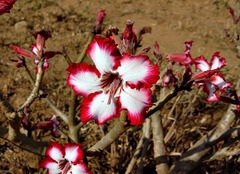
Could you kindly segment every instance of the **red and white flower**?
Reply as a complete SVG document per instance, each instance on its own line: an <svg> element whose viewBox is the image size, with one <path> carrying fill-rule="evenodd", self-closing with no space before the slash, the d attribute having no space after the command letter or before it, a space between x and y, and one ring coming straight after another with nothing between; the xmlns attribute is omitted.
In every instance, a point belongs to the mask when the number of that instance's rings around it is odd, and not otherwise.
<svg viewBox="0 0 240 174"><path fill-rule="evenodd" d="M49 174L87 174L91 173L85 164L82 162L83 158L83 152L79 145L70 143L64 146L56 142L51 142L51 146L46 150L46 153L47 157L41 161L40 166L42 168L47 168Z"/></svg>
<svg viewBox="0 0 240 174"><path fill-rule="evenodd" d="M180 53L176 53L168 55L166 58L170 60L171 62L180 63L178 64L183 65L187 66L191 64L192 62L192 58L190 52L192 45L193 41L187 41L184 43L186 48L184 52Z"/></svg>
<svg viewBox="0 0 240 174"><path fill-rule="evenodd" d="M226 82L222 74L219 73L220 69L226 65L226 60L222 57L220 57L219 52L215 52L209 64L206 59L203 56L197 57L194 61L196 68L201 71L197 73L192 76L192 78L198 86L204 86L204 90L208 95L206 100L209 102L214 102L219 100L219 96L217 93L218 90L223 91L224 88L231 86L231 83Z"/></svg>
<svg viewBox="0 0 240 174"><path fill-rule="evenodd" d="M80 63L82 64L71 64L68 69L69 74L68 79L68 85L72 87L75 92L85 97L81 104L81 120L84 124L90 120L95 120L99 125L114 117L119 116L119 112L125 108L127 111L128 118L134 126L143 122L146 110L152 105L151 100L151 92L150 87L159 79L158 65L151 65L151 62L146 55L140 55L134 56L126 53L121 56L114 41L110 38L105 38L98 36L96 36L94 41L88 47L87 51L94 63L95 67L91 65Z"/></svg>

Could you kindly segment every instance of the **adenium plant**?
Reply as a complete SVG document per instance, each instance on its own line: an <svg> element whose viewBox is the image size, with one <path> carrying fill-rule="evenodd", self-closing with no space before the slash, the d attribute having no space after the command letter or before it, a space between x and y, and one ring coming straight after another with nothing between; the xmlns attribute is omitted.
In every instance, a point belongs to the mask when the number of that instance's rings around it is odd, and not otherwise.
<svg viewBox="0 0 240 174"><path fill-rule="evenodd" d="M144 28L138 32L133 26L134 22L128 20L124 32L119 36L118 29L113 27L109 29L107 36L100 35L103 30L103 20L106 15L105 11L101 10L98 14L95 27L92 32L94 35L93 39L88 46L86 52L92 61L94 65L85 63L71 63L67 69L68 74L67 83L73 90L75 94L84 97L80 104L80 121L76 120L85 124L92 120L101 125L114 118L118 118L124 109L131 125L138 125L143 123L150 107L153 106L152 99L152 87L157 83L161 83L163 87L172 85L175 90L183 90L190 91L192 86L202 87L207 94L206 102L229 101L236 104L238 109L240 108L239 99L235 91L228 95L227 89L231 86L231 82L226 82L220 71L226 64L225 58L221 57L219 52L214 53L209 63L203 55L193 59L190 52L193 41L188 41L184 43L186 48L184 52L166 55L165 60L169 61L167 68L160 82L158 82L160 73L159 66L164 58L160 52L158 43L155 42L154 49L154 53L157 63L153 63L147 54L151 47L145 48L136 54L136 48L140 46L141 38L142 34L152 31L148 28ZM67 143L63 145L57 142L50 142L50 146L46 149L46 156L40 163L40 168L46 168L49 174L87 174L91 173L84 162L84 153L80 144L76 143ZM48 60L57 54L62 54L58 51L45 51L45 41L52 36L48 30L40 30L35 33L36 42L31 45L31 51L12 45L11 47L19 56L19 60L12 60L17 62L17 67L25 66L25 58L33 59L36 65L43 60L44 62L42 69L46 70L49 66ZM55 139L61 137L59 129L60 122L55 114L50 118L33 125L22 112L24 116L20 118L21 123L24 128L30 132L37 129L46 130L50 130ZM14 2L9 0L0 1L0 14L8 12ZM66 121L68 127L79 133L79 124L74 122L75 116L73 114L72 125L68 124L70 119ZM185 73L179 73L176 78L174 71L174 64L182 65ZM230 99L234 93L237 102ZM239 17L235 19L233 11L230 11L235 20L239 20ZM191 69L195 64L195 72ZM23 109L27 109L27 104ZM69 135L69 141L72 140Z"/></svg>

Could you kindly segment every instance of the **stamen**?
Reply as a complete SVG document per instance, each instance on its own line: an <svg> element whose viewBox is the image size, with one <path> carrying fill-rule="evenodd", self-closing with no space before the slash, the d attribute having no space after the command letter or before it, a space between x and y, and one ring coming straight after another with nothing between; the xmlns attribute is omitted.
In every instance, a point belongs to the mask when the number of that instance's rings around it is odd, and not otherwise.
<svg viewBox="0 0 240 174"><path fill-rule="evenodd" d="M111 102L111 100L114 96L121 85L122 80L121 79L118 74L111 73L107 73L102 76L101 85L104 90L104 92L109 93L108 104L112 103Z"/></svg>
<svg viewBox="0 0 240 174"><path fill-rule="evenodd" d="M62 169L62 174L67 174L68 172L71 168L71 166L68 160L64 159L65 160L61 160L59 163L59 167L61 171Z"/></svg>

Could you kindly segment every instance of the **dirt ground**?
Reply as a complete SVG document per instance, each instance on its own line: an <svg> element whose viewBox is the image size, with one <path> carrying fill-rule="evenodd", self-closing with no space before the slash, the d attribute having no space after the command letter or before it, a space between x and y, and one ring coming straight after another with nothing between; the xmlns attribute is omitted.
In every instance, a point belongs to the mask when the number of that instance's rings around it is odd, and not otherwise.
<svg viewBox="0 0 240 174"><path fill-rule="evenodd" d="M191 52L193 57L203 55L209 60L214 52L220 51L221 56L225 57L228 64L225 71L225 78L234 82L240 78L239 70L240 60L237 56L235 41L236 26L234 25L229 12L229 6L238 11L240 7L238 3L234 0L204 0L200 1L186 0L147 0L138 1L136 0L118 0L114 1L106 0L47 0L43 1L31 0L17 0L9 14L0 15L0 89L16 110L23 104L31 90L31 85L23 69L21 68L16 68L14 63L9 60L16 57L15 53L8 47L11 45L17 45L28 50L34 41L32 34L35 29L43 28L51 31L52 37L47 42L46 49L61 51L64 47L72 61L76 60L79 56L87 40L90 28L94 25L96 16L100 10L105 9L106 15L104 23L104 27L115 26L119 28L120 32L123 32L127 20L135 21L134 26L139 29L144 26L148 26L152 27L152 33L144 35L142 46L153 46L156 40L159 43L162 54L165 55L172 53L181 52L185 49L183 43L190 40L194 41ZM49 60L50 67L44 77L42 88L61 110L66 111L69 104L70 89L66 84L67 73L65 69L69 66L60 54ZM23 151L2 139L0 139L0 173L37 173L38 169L39 157ZM198 116L204 116L204 118L213 117L216 121L226 109L228 105L220 104L205 104L201 105L197 102L194 106L199 113ZM197 173L238 173L240 170L236 167L240 163L234 163L234 170L230 172L229 163L225 161L216 162L203 163L201 168ZM126 162L119 166L120 160L118 155L114 162L95 162L98 167L95 167L94 173L123 173ZM43 101L39 100L32 107L34 118L36 120L46 116L50 116L54 113ZM169 150L185 151L190 144L177 141L175 145L179 144L179 148L170 148ZM205 129L201 130L204 132L210 129L215 123L205 124ZM152 167L153 165L149 164L145 173L154 173ZM34 76L34 64L29 59L28 63ZM0 123L4 124L7 120L1 113ZM119 139L118 143L124 144L125 135ZM188 142L194 142L200 135L193 137ZM99 135L91 135L87 140L93 137L96 141ZM172 103L166 106L166 113L170 108ZM149 51L149 57L153 56L152 51ZM134 145L128 148L133 151ZM98 127L93 124L92 129ZM186 106L182 104L179 109ZM119 165L113 169L114 164ZM225 31L230 35L228 38ZM188 133L182 136L187 137ZM204 102L204 96L201 100ZM132 132L129 135L134 136ZM180 131L185 132L182 128ZM187 125L191 126L190 122ZM93 166L94 162L90 165Z"/></svg>

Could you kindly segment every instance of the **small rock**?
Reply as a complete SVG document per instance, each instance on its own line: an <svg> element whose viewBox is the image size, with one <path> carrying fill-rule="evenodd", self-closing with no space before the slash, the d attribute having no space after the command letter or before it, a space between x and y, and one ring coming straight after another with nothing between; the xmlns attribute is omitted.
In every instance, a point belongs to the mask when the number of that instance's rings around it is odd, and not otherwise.
<svg viewBox="0 0 240 174"><path fill-rule="evenodd" d="M17 22L14 26L14 27L16 31L17 32L22 33L26 33L27 31L28 25L26 21L19 21L21 22Z"/></svg>

